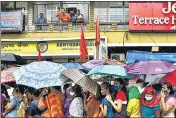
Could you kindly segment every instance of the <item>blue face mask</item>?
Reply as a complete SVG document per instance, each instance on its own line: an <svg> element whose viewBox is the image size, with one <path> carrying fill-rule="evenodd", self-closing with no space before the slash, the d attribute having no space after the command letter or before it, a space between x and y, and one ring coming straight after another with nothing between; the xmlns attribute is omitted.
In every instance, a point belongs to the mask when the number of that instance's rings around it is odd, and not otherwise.
<svg viewBox="0 0 176 118"><path fill-rule="evenodd" d="M120 88L120 86L118 85L114 85L113 87L115 91L118 91Z"/></svg>
<svg viewBox="0 0 176 118"><path fill-rule="evenodd" d="M176 92L176 88L173 88L173 91Z"/></svg>

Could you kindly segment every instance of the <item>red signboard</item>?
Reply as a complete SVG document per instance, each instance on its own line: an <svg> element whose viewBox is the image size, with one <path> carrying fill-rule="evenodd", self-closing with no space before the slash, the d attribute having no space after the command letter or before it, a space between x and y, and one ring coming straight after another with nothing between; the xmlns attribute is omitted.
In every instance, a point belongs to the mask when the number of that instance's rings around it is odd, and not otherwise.
<svg viewBox="0 0 176 118"><path fill-rule="evenodd" d="M162 32L176 32L176 2L129 2L129 30L132 31L138 31L136 32L142 31L140 32L145 31Z"/></svg>

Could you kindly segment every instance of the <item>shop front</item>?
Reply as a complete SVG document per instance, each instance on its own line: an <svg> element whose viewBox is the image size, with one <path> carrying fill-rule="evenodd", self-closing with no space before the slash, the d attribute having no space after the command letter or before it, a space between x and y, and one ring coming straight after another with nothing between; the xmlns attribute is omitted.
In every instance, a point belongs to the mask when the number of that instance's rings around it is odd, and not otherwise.
<svg viewBox="0 0 176 118"><path fill-rule="evenodd" d="M25 38L23 39L16 39L15 41L11 41L14 39L10 39L10 41L7 39L3 39L1 43L1 53L13 53L21 56L29 62L37 60L39 50L40 48L41 55L44 60L47 60L57 62L67 62L70 60L72 60L76 62L80 62L80 39L76 38L68 39L50 38L52 39L35 39ZM87 48L89 57L88 55L87 59L93 59L95 55L96 52L94 43L95 39L93 38L87 38L86 41ZM107 52L107 48L105 43L106 43L105 39L101 40L99 57L102 58L106 58Z"/></svg>

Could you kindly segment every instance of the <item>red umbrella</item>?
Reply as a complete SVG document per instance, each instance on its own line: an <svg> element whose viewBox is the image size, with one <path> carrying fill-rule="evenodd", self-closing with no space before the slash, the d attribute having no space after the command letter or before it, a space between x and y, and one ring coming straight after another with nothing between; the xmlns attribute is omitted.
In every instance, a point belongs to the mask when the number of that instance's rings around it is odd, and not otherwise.
<svg viewBox="0 0 176 118"><path fill-rule="evenodd" d="M174 70L174 71L167 74L161 79L162 84L168 82L169 83L174 87L176 87L176 70Z"/></svg>

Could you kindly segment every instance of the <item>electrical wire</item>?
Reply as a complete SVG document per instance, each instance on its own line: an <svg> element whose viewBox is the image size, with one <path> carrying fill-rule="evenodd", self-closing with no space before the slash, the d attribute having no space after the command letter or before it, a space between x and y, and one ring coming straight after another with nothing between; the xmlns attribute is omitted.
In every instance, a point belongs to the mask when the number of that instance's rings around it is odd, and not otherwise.
<svg viewBox="0 0 176 118"><path fill-rule="evenodd" d="M149 36L147 37L151 37L149 38L159 47L160 47L161 51L164 52L164 50L162 50L162 49L155 40L147 33L145 33Z"/></svg>

